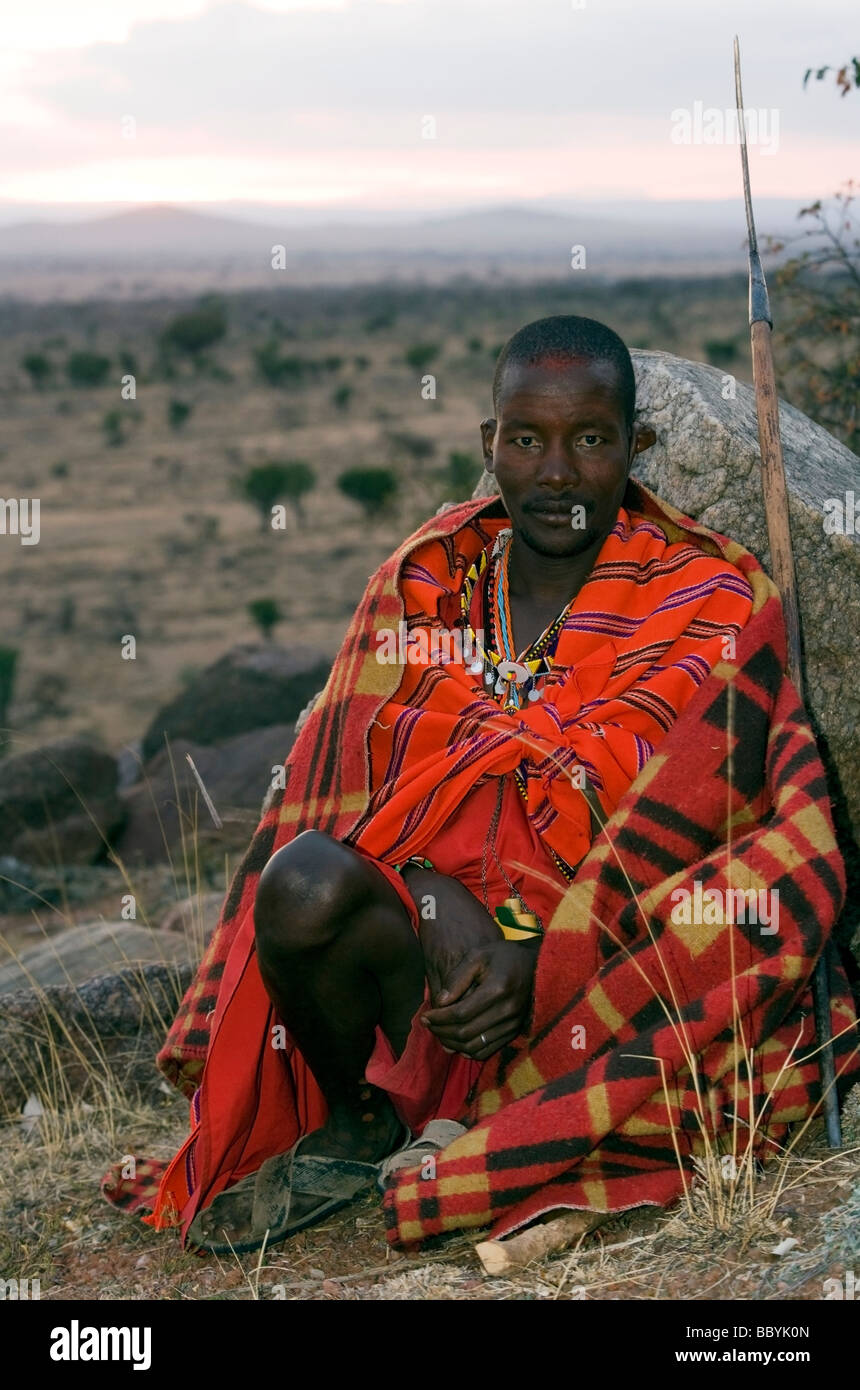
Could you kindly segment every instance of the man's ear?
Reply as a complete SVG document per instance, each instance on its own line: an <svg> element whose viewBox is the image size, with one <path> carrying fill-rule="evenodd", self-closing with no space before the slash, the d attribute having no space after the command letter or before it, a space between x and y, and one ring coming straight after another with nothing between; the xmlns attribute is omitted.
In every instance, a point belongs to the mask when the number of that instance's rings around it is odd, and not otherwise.
<svg viewBox="0 0 860 1390"><path fill-rule="evenodd" d="M656 433L654 429L650 427L642 427L634 431L634 446L633 451L634 455L642 452L653 446L656 442Z"/></svg>
<svg viewBox="0 0 860 1390"><path fill-rule="evenodd" d="M480 426L482 453L482 457L485 470L489 473L494 473L493 454L493 443L497 426L496 418L487 418L482 421Z"/></svg>

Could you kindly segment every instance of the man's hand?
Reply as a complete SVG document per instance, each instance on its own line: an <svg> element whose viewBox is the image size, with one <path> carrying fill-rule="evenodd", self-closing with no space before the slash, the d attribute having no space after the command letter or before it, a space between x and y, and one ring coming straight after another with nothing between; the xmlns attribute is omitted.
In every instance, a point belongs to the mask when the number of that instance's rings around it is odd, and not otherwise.
<svg viewBox="0 0 860 1390"><path fill-rule="evenodd" d="M523 1031L530 1011L537 954L534 944L502 940L471 949L449 980L445 989L434 1000L436 1006L421 1017L424 1025L430 1027L446 1049L461 1053L475 1060L484 1061Z"/></svg>
<svg viewBox="0 0 860 1390"><path fill-rule="evenodd" d="M441 995L449 987L453 974L471 951L486 945L496 944L503 939L499 926L473 894L455 879L414 865L407 865L403 872L403 879L418 909L419 921L419 940L423 951L431 1001L435 1006L442 1002ZM432 915L425 914L432 905Z"/></svg>

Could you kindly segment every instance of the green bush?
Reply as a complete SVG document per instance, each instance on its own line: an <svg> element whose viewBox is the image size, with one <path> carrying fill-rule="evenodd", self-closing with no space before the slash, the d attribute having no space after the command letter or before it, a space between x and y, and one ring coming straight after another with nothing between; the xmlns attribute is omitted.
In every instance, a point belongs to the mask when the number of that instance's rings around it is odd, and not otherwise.
<svg viewBox="0 0 860 1390"><path fill-rule="evenodd" d="M355 468L342 473L337 480L337 485L341 492L351 500L358 503L369 517L376 515L383 511L393 498L398 490L397 478L391 470L379 468Z"/></svg>
<svg viewBox="0 0 860 1390"><path fill-rule="evenodd" d="M269 598L260 598L249 602L248 607L248 612L254 622L259 628L265 641L271 640L272 632L275 626L282 621L284 616L276 600Z"/></svg>
<svg viewBox="0 0 860 1390"><path fill-rule="evenodd" d="M253 467L245 475L240 484L242 494L247 501L259 509L261 520L261 530L266 530L270 522L272 507L280 501L288 502L294 509L297 516L301 516L303 495L314 487L316 480L313 470L302 460L282 462L271 462Z"/></svg>
<svg viewBox="0 0 860 1390"><path fill-rule="evenodd" d="M440 350L439 345L427 343L420 343L413 345L407 349L404 355L406 361L409 366L419 371L423 370L437 357Z"/></svg>
<svg viewBox="0 0 860 1390"><path fill-rule="evenodd" d="M456 499L469 499L480 477L481 467L470 454L462 451L452 451L449 456L448 465L445 471L444 481Z"/></svg>
<svg viewBox="0 0 860 1390"><path fill-rule="evenodd" d="M316 475L310 465L301 460L284 461L281 467L282 487L279 495L292 506L296 514L297 518L301 519L303 514L303 497L316 486Z"/></svg>
<svg viewBox="0 0 860 1390"><path fill-rule="evenodd" d="M175 430L179 430L185 423L191 414L193 408L191 404L176 398L171 398L168 403L167 412L168 425Z"/></svg>
<svg viewBox="0 0 860 1390"><path fill-rule="evenodd" d="M53 374L53 365L48 357L42 353L29 353L21 361L21 366L29 375L34 388L41 388Z"/></svg>
<svg viewBox="0 0 860 1390"><path fill-rule="evenodd" d="M66 363L66 372L73 385L85 387L97 387L103 385L110 371L111 363L110 358L85 349L71 353Z"/></svg>
<svg viewBox="0 0 860 1390"><path fill-rule="evenodd" d="M336 388L331 397L332 403L338 410L346 410L349 406L353 393L353 387L345 383Z"/></svg>
<svg viewBox="0 0 860 1390"><path fill-rule="evenodd" d="M105 413L102 420L102 427L105 433L107 444L112 447L119 447L125 440L124 424L125 422L123 412L120 408L115 408Z"/></svg>
<svg viewBox="0 0 860 1390"><path fill-rule="evenodd" d="M705 354L708 362L716 367L729 366L738 359L738 348L737 343L733 338L724 340L707 340L704 345Z"/></svg>
<svg viewBox="0 0 860 1390"><path fill-rule="evenodd" d="M166 327L160 337L163 345L195 357L222 339L227 332L227 322L224 308L219 302L203 304L192 310L176 316Z"/></svg>
<svg viewBox="0 0 860 1390"><path fill-rule="evenodd" d="M301 383L308 375L315 374L319 369L319 364L312 360L303 358L294 354L282 354L276 340L271 338L254 352L254 357L259 372L270 385L279 386Z"/></svg>
<svg viewBox="0 0 860 1390"><path fill-rule="evenodd" d="M396 313L392 310L381 310L367 317L364 323L364 331L368 333L374 333L384 331L393 327L396 321Z"/></svg>
<svg viewBox="0 0 860 1390"><path fill-rule="evenodd" d="M405 453L416 460L423 460L432 457L436 451L436 444L434 440L427 436L406 431L390 431L388 437L391 444L397 451Z"/></svg>

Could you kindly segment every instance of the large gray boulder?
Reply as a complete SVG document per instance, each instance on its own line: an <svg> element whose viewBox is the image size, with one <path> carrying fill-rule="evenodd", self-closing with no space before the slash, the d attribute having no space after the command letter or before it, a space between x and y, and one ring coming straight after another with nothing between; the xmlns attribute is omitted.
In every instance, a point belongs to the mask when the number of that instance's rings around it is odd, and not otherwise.
<svg viewBox="0 0 860 1390"><path fill-rule="evenodd" d="M126 814L124 827L117 840L117 851L125 863L157 863L180 851L184 835L186 842L195 823L198 847L213 842L224 848L244 846L257 824L261 799L272 781L272 768L283 763L295 739L294 724L277 724L243 733L214 746L178 738L144 765L142 780L121 792ZM217 831L185 757L189 753L224 826Z"/></svg>
<svg viewBox="0 0 860 1390"><path fill-rule="evenodd" d="M91 863L105 854L105 843L123 820L123 808L117 793L117 761L110 753L83 736L70 736L29 752L15 753L0 761L0 853L31 863Z"/></svg>
<svg viewBox="0 0 860 1390"><path fill-rule="evenodd" d="M331 659L298 645L294 650L271 645L244 644L232 649L199 675L172 701L157 713L143 737L142 755L145 762L165 748L165 736L171 741L183 738L204 745L216 745L248 731L273 725L293 723L307 701L327 680Z"/></svg>
<svg viewBox="0 0 860 1390"><path fill-rule="evenodd" d="M106 972L144 965L190 960L192 952L186 935L148 929L134 922L97 920L80 924L50 936L0 964L0 995L22 989L80 983Z"/></svg>
<svg viewBox="0 0 860 1390"><path fill-rule="evenodd" d="M860 459L796 408L780 401L780 424L787 479L805 652L808 708L829 749L831 784L837 800L843 795L846 818L856 835L860 826L860 778L856 773L857 731L860 726L860 695L853 630L860 607L860 534L825 534L825 503L854 490L860 500ZM768 567L770 561L760 479L760 461L754 391L717 369L660 352L633 351L637 382L637 424L654 428L657 443L637 457L633 474L670 504L743 544ZM491 495L495 489L494 479L485 474L475 495Z"/></svg>
<svg viewBox="0 0 860 1390"><path fill-rule="evenodd" d="M127 1095L138 1094L154 1098L164 1082L152 1063L192 976L193 965L178 961L174 964L154 964L101 976L78 985L68 984L23 990L0 996L0 1117L19 1113L30 1093L44 1094L47 1078L60 1105L70 1095L86 1098L103 1091L113 1080Z"/></svg>

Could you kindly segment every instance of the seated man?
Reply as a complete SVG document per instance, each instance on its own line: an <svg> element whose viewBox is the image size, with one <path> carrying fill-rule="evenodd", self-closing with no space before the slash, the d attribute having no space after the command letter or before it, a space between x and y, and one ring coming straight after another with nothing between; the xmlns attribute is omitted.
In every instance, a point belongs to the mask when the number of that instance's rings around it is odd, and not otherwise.
<svg viewBox="0 0 860 1390"><path fill-rule="evenodd" d="M447 1230L492 1224L498 1236L557 1206L610 1211L677 1198L696 1155L774 1152L787 1127L821 1102L807 981L840 908L844 884L816 748L784 668L784 638L777 593L750 554L675 512L628 478L634 457L650 440L634 427L635 381L628 351L614 332L591 320L561 315L526 325L502 349L493 386L495 417L481 424L484 458L501 494L447 508L407 540L370 581L327 685L298 738L279 788L236 875L217 931L160 1059L165 1071L194 1094L192 1136L159 1182L152 1224L180 1224L196 1246L248 1250L309 1225L365 1189L383 1161L389 1238L405 1244ZM843 1082L855 1070L849 997L843 977L834 980L833 1024Z"/></svg>

